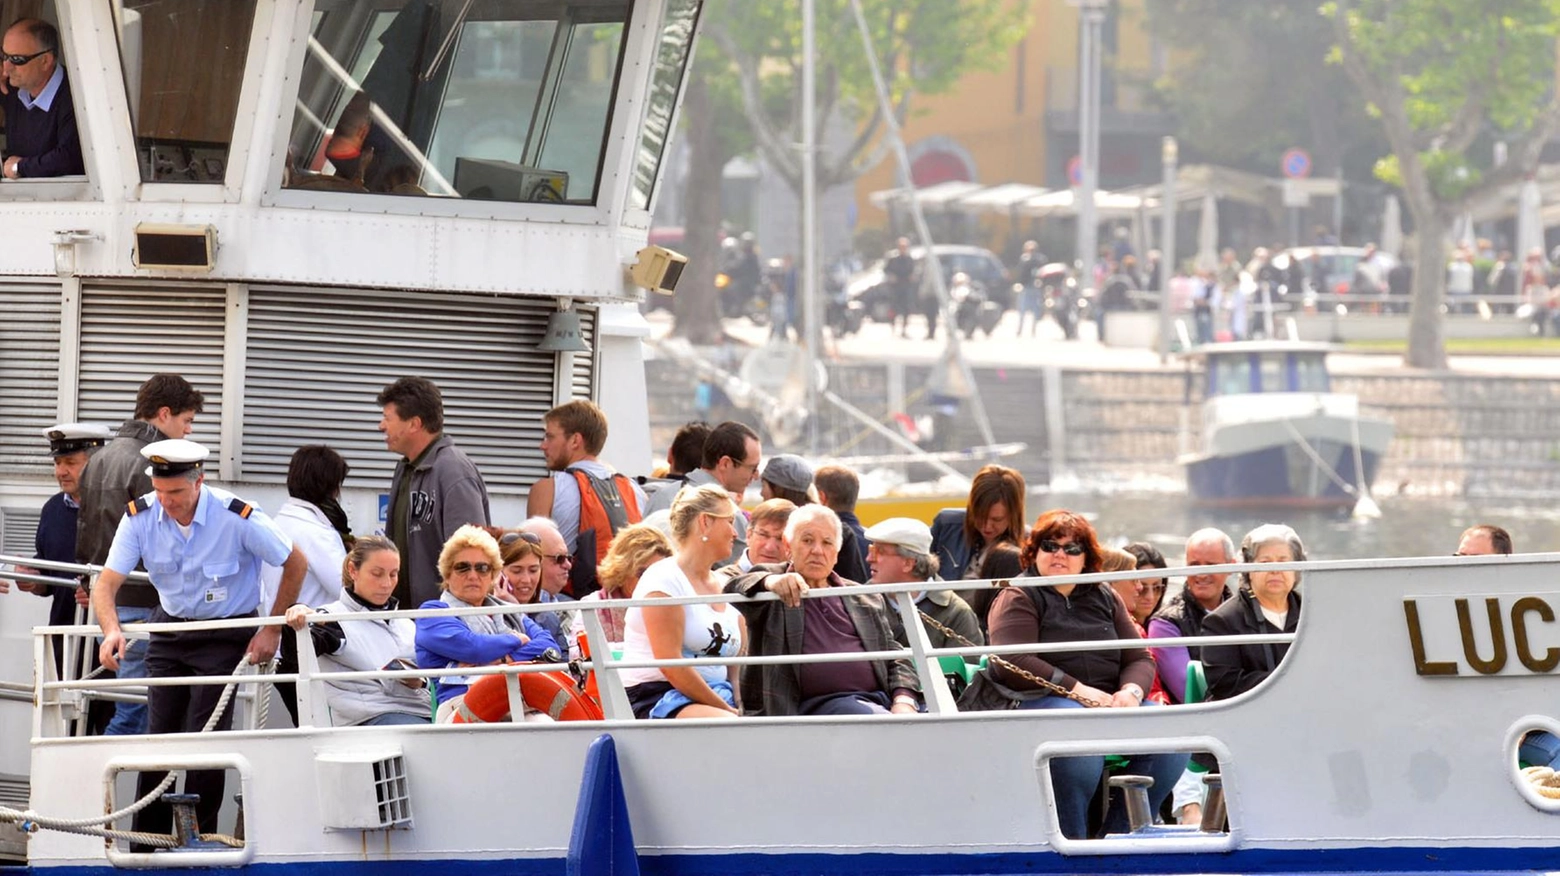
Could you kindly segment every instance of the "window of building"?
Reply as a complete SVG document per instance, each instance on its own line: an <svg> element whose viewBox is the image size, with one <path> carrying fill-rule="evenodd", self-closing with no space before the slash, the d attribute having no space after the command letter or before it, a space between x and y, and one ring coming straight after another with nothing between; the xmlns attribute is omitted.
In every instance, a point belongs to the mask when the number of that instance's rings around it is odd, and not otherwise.
<svg viewBox="0 0 1560 876"><path fill-rule="evenodd" d="M221 183L225 179L257 0L124 0L115 4L128 101L142 180L149 182Z"/></svg>
<svg viewBox="0 0 1560 876"><path fill-rule="evenodd" d="M285 187L297 189L449 197L516 202L595 203L631 3L627 0L491 0L475 3L444 0L338 0L317 5L323 11L309 42L290 142Z"/></svg>

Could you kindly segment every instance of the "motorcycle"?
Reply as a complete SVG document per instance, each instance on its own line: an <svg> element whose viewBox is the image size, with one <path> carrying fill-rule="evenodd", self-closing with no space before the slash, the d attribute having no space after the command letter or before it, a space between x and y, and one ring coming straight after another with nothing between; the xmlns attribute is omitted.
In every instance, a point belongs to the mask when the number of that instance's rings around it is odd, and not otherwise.
<svg viewBox="0 0 1560 876"><path fill-rule="evenodd" d="M1079 290L1077 282L1066 265L1062 263L1050 263L1040 268L1040 281L1044 298L1045 313L1060 327L1068 340L1077 340L1079 332L1079 327L1086 319L1089 303L1087 297Z"/></svg>
<svg viewBox="0 0 1560 876"><path fill-rule="evenodd" d="M973 339L977 330L983 331L990 338L1003 313L1000 305L990 300L984 288L971 280L967 274L960 272L953 276L949 292L953 308L953 324L969 339Z"/></svg>

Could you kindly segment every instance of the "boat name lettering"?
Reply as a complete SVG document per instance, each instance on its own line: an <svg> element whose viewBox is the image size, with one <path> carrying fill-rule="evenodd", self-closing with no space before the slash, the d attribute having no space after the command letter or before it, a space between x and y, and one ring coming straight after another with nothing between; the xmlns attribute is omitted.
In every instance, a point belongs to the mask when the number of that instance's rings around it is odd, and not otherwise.
<svg viewBox="0 0 1560 876"><path fill-rule="evenodd" d="M1560 666L1560 624L1556 624L1560 593L1406 597L1403 603L1410 648L1417 674L1424 676L1548 674Z"/></svg>

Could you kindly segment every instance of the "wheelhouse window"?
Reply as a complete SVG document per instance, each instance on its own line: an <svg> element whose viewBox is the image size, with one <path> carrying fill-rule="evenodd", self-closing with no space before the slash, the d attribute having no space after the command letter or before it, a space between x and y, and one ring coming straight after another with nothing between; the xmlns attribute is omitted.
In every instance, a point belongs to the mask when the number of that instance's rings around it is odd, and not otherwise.
<svg viewBox="0 0 1560 876"><path fill-rule="evenodd" d="M515 202L595 203L631 4L630 0L319 0L291 133L285 188L448 197Z"/></svg>
<svg viewBox="0 0 1560 876"><path fill-rule="evenodd" d="M632 204L639 209L649 209L655 181L671 131L672 118L682 83L702 0L670 0L666 8L656 49L656 58L634 171Z"/></svg>
<svg viewBox="0 0 1560 876"><path fill-rule="evenodd" d="M4 63L0 65L6 93L0 96L0 173L7 180L38 180L52 178L85 179L85 163L70 78L64 56L66 51L58 26L54 2L0 2L0 30L4 30Z"/></svg>
<svg viewBox="0 0 1560 876"><path fill-rule="evenodd" d="M115 0L114 8L138 162L143 182L221 183L225 177L257 0Z"/></svg>

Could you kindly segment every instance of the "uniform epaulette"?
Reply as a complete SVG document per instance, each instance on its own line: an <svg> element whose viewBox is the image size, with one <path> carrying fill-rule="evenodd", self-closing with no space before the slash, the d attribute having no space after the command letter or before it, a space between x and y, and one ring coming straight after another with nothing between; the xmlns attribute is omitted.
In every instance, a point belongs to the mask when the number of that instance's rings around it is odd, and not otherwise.
<svg viewBox="0 0 1560 876"><path fill-rule="evenodd" d="M141 512L149 509L149 503L143 496L128 503L127 510L127 514L132 517Z"/></svg>
<svg viewBox="0 0 1560 876"><path fill-rule="evenodd" d="M254 509L251 505L238 498L234 497L227 505L227 509L243 518L247 519Z"/></svg>

